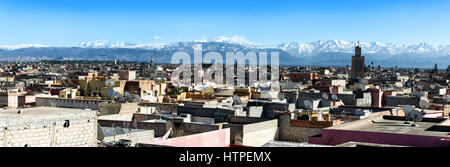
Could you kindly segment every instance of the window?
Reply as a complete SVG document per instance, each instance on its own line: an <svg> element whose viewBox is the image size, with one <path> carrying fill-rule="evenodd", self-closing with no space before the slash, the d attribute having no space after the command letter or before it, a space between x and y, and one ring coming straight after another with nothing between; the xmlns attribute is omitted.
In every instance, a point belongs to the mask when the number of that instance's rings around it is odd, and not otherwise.
<svg viewBox="0 0 450 167"><path fill-rule="evenodd" d="M69 120L65 120L65 122L63 126L63 127L68 128L70 125L70 121Z"/></svg>

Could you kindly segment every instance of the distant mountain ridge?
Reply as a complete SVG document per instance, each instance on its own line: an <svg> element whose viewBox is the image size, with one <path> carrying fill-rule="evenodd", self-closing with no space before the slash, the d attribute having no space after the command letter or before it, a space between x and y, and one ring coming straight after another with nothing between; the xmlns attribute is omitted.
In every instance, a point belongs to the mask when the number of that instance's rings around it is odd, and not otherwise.
<svg viewBox="0 0 450 167"><path fill-rule="evenodd" d="M27 61L50 60L116 60L145 62L149 62L149 55L154 55L156 63L169 63L172 54L178 51L185 51L191 54L193 53L192 46L199 43L203 45L203 53L214 51L221 52L224 57L226 52L234 52L239 51L246 52L275 51L280 53L280 64L291 65L345 66L351 64L351 57L353 54L355 45L359 44L362 48L363 55L366 56L366 65L373 61L374 65L408 67L406 68L414 67L431 68L436 62L440 68L447 67L450 63L450 45L435 45L427 43L411 44L398 44L374 42L365 42L334 40L325 40L308 43L299 43L295 42L283 43L278 45L268 46L254 44L244 38L238 37L220 37L215 39L179 42L175 42L167 44L137 44L130 42L121 42L117 43L104 40L100 40L91 42L84 42L74 47L51 47L44 45L36 44L16 45L12 46L4 45L0 45L0 61Z"/></svg>

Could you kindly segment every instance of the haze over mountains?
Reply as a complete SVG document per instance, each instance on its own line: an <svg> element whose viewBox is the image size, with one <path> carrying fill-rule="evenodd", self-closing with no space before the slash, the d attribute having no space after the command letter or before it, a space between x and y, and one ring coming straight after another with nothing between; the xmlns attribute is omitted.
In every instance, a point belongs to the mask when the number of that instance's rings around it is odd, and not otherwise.
<svg viewBox="0 0 450 167"><path fill-rule="evenodd" d="M172 54L179 51L186 51L193 57L193 51L192 47L194 44L201 43L203 47L203 54L212 51L220 52L224 58L226 52L232 52L241 51L245 53L252 51L259 52L263 51L270 52L279 52L280 56L280 64L291 65L343 66L351 65L351 57L354 52L354 46L358 43L362 48L363 56L366 56L366 65L369 65L373 60L374 66L393 67L397 66L407 68L415 67L424 68L432 68L436 62L440 68L446 68L450 63L450 45L435 45L426 43L412 44L398 44L374 42L363 42L335 40L325 40L308 43L302 43L292 42L269 46L254 44L242 37L236 36L234 37L220 37L215 39L179 42L175 42L166 44L137 44L130 42L121 42L117 43L104 40L89 42L85 42L73 47L54 47L37 44L30 44L10 46L0 45L0 61L27 61L50 60L115 60L145 62L149 62L149 55L153 55L157 63L169 63L171 59Z"/></svg>

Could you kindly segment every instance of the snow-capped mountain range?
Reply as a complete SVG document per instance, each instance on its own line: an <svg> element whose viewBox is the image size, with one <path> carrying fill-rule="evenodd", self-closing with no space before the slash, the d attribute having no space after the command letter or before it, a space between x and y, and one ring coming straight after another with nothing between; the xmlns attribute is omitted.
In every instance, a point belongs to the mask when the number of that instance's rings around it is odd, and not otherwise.
<svg viewBox="0 0 450 167"><path fill-rule="evenodd" d="M7 50L9 51L14 50L26 48L36 48L47 47L49 46L38 44L22 44L20 45L0 45L0 49Z"/></svg>
<svg viewBox="0 0 450 167"><path fill-rule="evenodd" d="M366 63L373 62L382 66L417 67L431 67L436 63L441 67L447 67L450 63L450 45L436 45L427 43L411 44L399 44L375 42L344 41L342 40L324 40L307 43L294 42L284 43L277 45L261 45L253 43L246 39L238 36L230 37L220 37L208 40L204 39L200 40L155 44L136 44L132 42L112 42L105 40L100 40L89 42L82 42L78 46L70 47L54 47L38 44L12 45L0 45L0 61L17 57L23 59L32 61L43 60L78 60L82 59L91 60L105 60L146 61L150 54L154 56L156 62L165 63L170 62L171 55L178 51L186 51L192 54L192 45L201 43L203 47L203 52L217 51L217 52L240 51L244 52L255 51L276 51L280 53L280 63L284 64L299 65L322 65L327 66L334 65L343 66L351 64L351 57L354 52L354 47L359 44L362 48L363 56L366 56Z"/></svg>
<svg viewBox="0 0 450 167"><path fill-rule="evenodd" d="M189 45L193 43L208 43L212 42L219 43L237 44L250 49L279 49L287 52L295 57L314 56L323 53L353 53L355 45L359 44L363 48L361 52L368 54L394 55L411 54L421 54L429 56L445 56L450 55L450 45L435 45L427 43L411 44L399 44L375 42L344 41L342 40L324 40L307 43L290 42L272 46L267 46L254 44L242 37L237 36L231 37L224 37L222 36L215 39L205 40L199 40L183 42L177 42L165 44L137 44L130 42L110 42L106 40L100 40L89 42L83 42L74 47L99 49L102 48L136 48L150 50L155 50L166 49L176 47L183 47L180 45ZM21 45L0 45L0 49L11 51L14 50L28 48L36 48L49 47L49 46L38 44L25 44Z"/></svg>
<svg viewBox="0 0 450 167"><path fill-rule="evenodd" d="M279 45L275 47L297 56L312 56L317 55L321 53L331 53L335 52L342 53L354 53L354 48L357 44L362 47L362 52L368 54L392 55L413 54L420 54L432 56L443 56L450 55L450 45L433 45L428 43L410 44L398 44L375 42L363 42L353 41L351 42L339 40L330 40L326 41L318 41L310 43L298 43L294 42L286 43Z"/></svg>

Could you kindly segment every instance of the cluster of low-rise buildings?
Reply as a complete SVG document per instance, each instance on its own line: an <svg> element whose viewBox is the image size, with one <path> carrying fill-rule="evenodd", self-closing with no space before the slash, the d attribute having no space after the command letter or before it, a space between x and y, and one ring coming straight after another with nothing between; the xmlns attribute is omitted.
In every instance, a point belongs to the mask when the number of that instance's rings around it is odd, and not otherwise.
<svg viewBox="0 0 450 167"><path fill-rule="evenodd" d="M3 62L0 72L0 104L3 108L0 112L0 128L5 133L0 133L0 144L5 147L10 146L26 147L47 146L73 146L116 147L121 146L154 147L297 147L419 146L450 147L450 122L448 118L450 111L450 92L449 71L419 69L375 68L373 64L365 66L365 58L361 54L361 48L357 45L351 67L304 67L284 66L280 67L279 89L272 89L270 83L233 86L220 83L210 84L201 83L190 86L176 86L171 79L171 73L177 66L163 64L108 61L48 61L20 63ZM417 110L420 115L410 114Z"/></svg>

